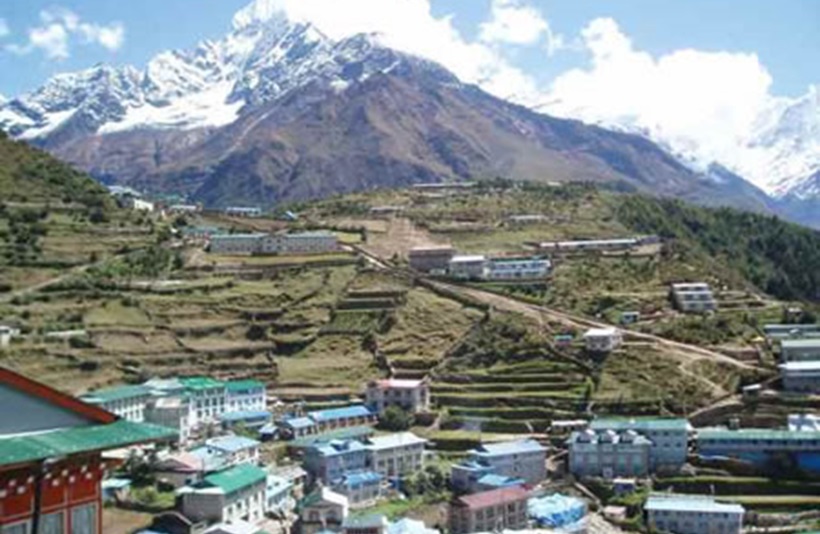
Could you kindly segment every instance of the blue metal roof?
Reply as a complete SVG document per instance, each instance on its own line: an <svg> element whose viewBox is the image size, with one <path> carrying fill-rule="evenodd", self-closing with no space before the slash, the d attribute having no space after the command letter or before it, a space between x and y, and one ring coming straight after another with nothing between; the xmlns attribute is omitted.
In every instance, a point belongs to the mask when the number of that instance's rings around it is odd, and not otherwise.
<svg viewBox="0 0 820 534"><path fill-rule="evenodd" d="M644 507L645 510L661 510L691 512L726 513L736 513L743 514L745 510L743 506L738 504L719 503L712 498L707 496L681 495L659 496L649 496Z"/></svg>
<svg viewBox="0 0 820 534"><path fill-rule="evenodd" d="M346 473L338 483L348 489L352 489L367 485L380 483L383 477L378 473L371 471L361 471L363 472Z"/></svg>
<svg viewBox="0 0 820 534"><path fill-rule="evenodd" d="M491 456L514 454L537 452L545 452L546 450L541 444L534 440L530 439L503 442L495 443L484 443L477 448L469 452L474 455L482 457Z"/></svg>
<svg viewBox="0 0 820 534"><path fill-rule="evenodd" d="M223 421L238 421L260 419L272 419L272 412L262 410L260 411L242 411L223 413L219 418Z"/></svg>
<svg viewBox="0 0 820 534"><path fill-rule="evenodd" d="M360 417L368 417L374 415L368 408L363 405L352 405L352 406L316 411L311 412L307 415L312 419L317 422Z"/></svg>
<svg viewBox="0 0 820 534"><path fill-rule="evenodd" d="M299 429L308 428L315 425L315 421L308 417L296 417L294 418L286 419L283 424L293 429Z"/></svg>
<svg viewBox="0 0 820 534"><path fill-rule="evenodd" d="M525 480L518 478L514 478L490 473L479 478L477 482L482 485L497 488L521 485L525 484Z"/></svg>
<svg viewBox="0 0 820 534"><path fill-rule="evenodd" d="M308 449L326 457L364 451L368 448L360 442L355 440L334 440L330 442L317 444Z"/></svg>
<svg viewBox="0 0 820 534"><path fill-rule="evenodd" d="M231 453L237 452L249 448L255 447L260 445L260 442L252 439L241 436L223 436L221 437L213 438L206 440L206 446L226 452Z"/></svg>
<svg viewBox="0 0 820 534"><path fill-rule="evenodd" d="M605 418L595 419L590 422L590 428L594 430L606 430L610 429L618 431L631 429L639 431L687 431L690 426L686 418L639 417L633 418Z"/></svg>

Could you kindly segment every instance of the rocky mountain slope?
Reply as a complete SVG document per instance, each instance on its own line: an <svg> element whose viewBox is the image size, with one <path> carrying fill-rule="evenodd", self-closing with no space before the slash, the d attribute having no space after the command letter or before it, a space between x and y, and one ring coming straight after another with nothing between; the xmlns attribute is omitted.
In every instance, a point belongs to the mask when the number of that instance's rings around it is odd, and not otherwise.
<svg viewBox="0 0 820 534"><path fill-rule="evenodd" d="M152 59L143 72L130 67L117 69L101 65L85 71L57 76L35 91L0 105L0 127L20 138L31 140L104 181L123 183L151 191L181 192L213 206L235 203L270 204L356 190L499 175L530 180L617 182L623 187L713 204L727 204L765 212L773 208L767 195L734 175L694 172L645 138L545 116L493 97L473 86L465 85L439 65L383 47L376 36L358 35L334 42L309 24L294 24L277 14L259 13L252 4L234 17L233 31L222 40L202 42L194 51L165 52Z"/></svg>

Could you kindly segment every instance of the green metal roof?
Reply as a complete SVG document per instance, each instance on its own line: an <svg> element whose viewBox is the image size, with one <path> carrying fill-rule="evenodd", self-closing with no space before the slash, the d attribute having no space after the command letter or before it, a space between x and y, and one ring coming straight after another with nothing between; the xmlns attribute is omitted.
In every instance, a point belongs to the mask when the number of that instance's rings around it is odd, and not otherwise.
<svg viewBox="0 0 820 534"><path fill-rule="evenodd" d="M250 379L246 379L244 380L238 380L230 381L226 382L225 386L228 391L240 391L249 389L260 388L265 388L265 384L261 381Z"/></svg>
<svg viewBox="0 0 820 534"><path fill-rule="evenodd" d="M603 430L610 429L618 431L631 429L638 430L652 431L657 430L675 430L679 431L688 429L688 421L683 418L632 417L634 418L603 418L595 419L590 422L590 427L594 430Z"/></svg>
<svg viewBox="0 0 820 534"><path fill-rule="evenodd" d="M814 440L820 440L820 431L798 431L771 429L748 429L732 430L720 428L704 428L697 431L698 440L730 440L734 441L741 440L745 441L766 440L789 441Z"/></svg>
<svg viewBox="0 0 820 534"><path fill-rule="evenodd" d="M78 427L36 434L0 439L0 466L41 460L54 457L119 448L135 444L176 438L176 432L168 428L155 425L136 423L123 420L119 420L113 423Z"/></svg>
<svg viewBox="0 0 820 534"><path fill-rule="evenodd" d="M81 398L85 401L91 403L103 403L151 395L151 389L142 385L128 385L102 389L83 394Z"/></svg>
<svg viewBox="0 0 820 534"><path fill-rule="evenodd" d="M267 475L265 471L255 465L247 464L241 464L226 470L206 476L204 480L207 485L217 487L223 490L225 494L229 494L266 480Z"/></svg>
<svg viewBox="0 0 820 534"><path fill-rule="evenodd" d="M189 377L179 379L182 384L186 389L193 390L200 390L217 388L225 386L225 382L208 377Z"/></svg>

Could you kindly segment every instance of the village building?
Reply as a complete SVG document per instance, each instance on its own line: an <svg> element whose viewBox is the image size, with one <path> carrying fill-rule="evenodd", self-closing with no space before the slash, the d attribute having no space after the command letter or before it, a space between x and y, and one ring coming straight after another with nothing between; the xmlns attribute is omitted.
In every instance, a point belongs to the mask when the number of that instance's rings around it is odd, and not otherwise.
<svg viewBox="0 0 820 534"><path fill-rule="evenodd" d="M617 239L587 240L542 242L538 244L538 248L544 251L559 253L569 253L589 251L603 252L610 251L620 251L629 250L636 247L640 244L637 238L621 238Z"/></svg>
<svg viewBox="0 0 820 534"><path fill-rule="evenodd" d="M304 453L304 467L311 476L314 481L320 481L326 485L331 485L340 479L349 472L365 471L368 466L368 448L358 440L350 440L335 440L325 443L317 443L307 448Z"/></svg>
<svg viewBox="0 0 820 534"><path fill-rule="evenodd" d="M486 269L483 277L488 280L499 281L511 280L534 279L545 278L549 273L551 268L551 264L550 260L538 257L498 257L496 258L489 258L486 263Z"/></svg>
<svg viewBox="0 0 820 534"><path fill-rule="evenodd" d="M782 363L793 362L820 361L820 337L816 338L804 339L783 339L780 344L780 358Z"/></svg>
<svg viewBox="0 0 820 534"><path fill-rule="evenodd" d="M293 506L292 492L293 488L293 483L286 478L272 474L268 474L266 482L266 490L265 494L266 504L266 510L269 514L273 514L281 517L285 515Z"/></svg>
<svg viewBox="0 0 820 534"><path fill-rule="evenodd" d="M514 486L485 492L466 495L457 498L450 504L449 513L449 521L450 531L454 534L464 534L478 532L499 532L503 530L518 530L527 528L527 502L531 493L523 486Z"/></svg>
<svg viewBox="0 0 820 534"><path fill-rule="evenodd" d="M175 437L172 430L152 425L127 421L99 407L88 404L0 366L0 397L4 401L0 414L0 531L11 534L27 534L35 529L39 532L64 532L102 534L102 481L107 468L101 454L108 450L171 440Z"/></svg>
<svg viewBox="0 0 820 534"><path fill-rule="evenodd" d="M210 236L209 243L209 251L214 254L235 255L251 255L261 253L261 244L266 235L262 233L236 233L234 234L219 234Z"/></svg>
<svg viewBox="0 0 820 534"><path fill-rule="evenodd" d="M455 255L449 260L447 271L449 275L454 278L467 280L472 279L480 279L484 278L486 265L487 261L485 255Z"/></svg>
<svg viewBox="0 0 820 534"><path fill-rule="evenodd" d="M229 435L211 438L206 440L204 446L223 458L228 466L246 463L257 464L259 461L259 449L261 444L256 440L241 436L236 436Z"/></svg>
<svg viewBox="0 0 820 534"><path fill-rule="evenodd" d="M190 452L184 451L171 454L165 454L158 458L153 467L153 471L157 481L177 489L187 486L195 485L201 482L207 474L222 470L227 467L223 458L215 454L209 454L194 450Z"/></svg>
<svg viewBox="0 0 820 534"><path fill-rule="evenodd" d="M428 412L430 405L429 381L425 379L382 379L369 382L366 391L366 405L375 413L382 415L387 407L396 406L410 413Z"/></svg>
<svg viewBox="0 0 820 534"><path fill-rule="evenodd" d="M226 382L225 387L225 412L264 411L267 406L267 396L265 384L257 380L249 379L243 380L234 380Z"/></svg>
<svg viewBox="0 0 820 534"><path fill-rule="evenodd" d="M196 426L218 422L219 416L225 412L225 382L207 377L192 377L179 379L186 392L191 397L193 425Z"/></svg>
<svg viewBox="0 0 820 534"><path fill-rule="evenodd" d="M621 332L617 328L611 327L606 328L594 328L587 330L583 336L586 350L590 352L595 352L602 353L611 352L619 347L623 341Z"/></svg>
<svg viewBox="0 0 820 534"><path fill-rule="evenodd" d="M389 524L387 519L384 515L378 514L370 514L370 515L346 517L342 525L342 534L386 534Z"/></svg>
<svg viewBox="0 0 820 534"><path fill-rule="evenodd" d="M128 385L97 390L81 396L81 400L92 405L98 406L124 419L134 422L142 422L146 420L145 416L146 406L152 396L151 389L141 385Z"/></svg>
<svg viewBox="0 0 820 534"><path fill-rule="evenodd" d="M192 422L193 418L192 408L188 397L184 396L176 396L174 397L154 397L150 399L145 408L145 420L151 423L173 429L177 432L179 445L185 446L190 441L193 428Z"/></svg>
<svg viewBox="0 0 820 534"><path fill-rule="evenodd" d="M626 430L619 433L613 430L596 431L592 429L573 433L567 442L569 450L569 469L572 474L578 477L602 477L610 479L615 477L632 476L644 477L649 473L651 441L633 430Z"/></svg>
<svg viewBox="0 0 820 534"><path fill-rule="evenodd" d="M235 520L229 523L218 523L209 527L201 533L203 534L263 534L258 525L244 521L239 520ZM174 530L170 531L171 532L178 533Z"/></svg>
<svg viewBox="0 0 820 534"><path fill-rule="evenodd" d="M681 468L685 464L687 457L689 436L692 430L691 426L685 418L634 417L636 418L598 418L590 422L589 428L597 432L611 430L619 433L628 430L632 430L645 437L651 442L650 455L650 470L661 469L675 471Z"/></svg>
<svg viewBox="0 0 820 534"><path fill-rule="evenodd" d="M619 322L623 325L628 325L637 323L640 320L641 316L640 312L636 311L621 311Z"/></svg>
<svg viewBox="0 0 820 534"><path fill-rule="evenodd" d="M0 349L9 347L11 343L12 339L20 336L20 330L17 328L8 325L0 324Z"/></svg>
<svg viewBox="0 0 820 534"><path fill-rule="evenodd" d="M371 471L361 471L357 472L350 472L344 475L333 484L333 489L347 497L351 508L359 508L371 506L382 496L382 487L383 477L378 473Z"/></svg>
<svg viewBox="0 0 820 534"><path fill-rule="evenodd" d="M322 531L337 531L341 529L343 522L348 515L349 509L349 503L348 498L322 485L302 500L299 505L300 530L301 534L316 534Z"/></svg>
<svg viewBox="0 0 820 534"><path fill-rule="evenodd" d="M155 211L155 205L153 202L134 196L129 195L121 198L121 203L124 208L151 213L151 212Z"/></svg>
<svg viewBox="0 0 820 534"><path fill-rule="evenodd" d="M319 428L314 420L306 416L300 417L289 417L282 420L277 423L281 436L285 439L300 439L312 435L318 434Z"/></svg>
<svg viewBox="0 0 820 534"><path fill-rule="evenodd" d="M228 522L239 520L255 523L263 519L266 511L266 503L267 473L259 467L247 463L238 465L222 471L208 475L198 484L181 488L177 493L181 502L180 510L182 514L193 521Z"/></svg>
<svg viewBox="0 0 820 534"><path fill-rule="evenodd" d="M307 416L316 424L318 434L344 428L358 426L375 424L377 419L376 414L363 405L351 405L344 407L308 412Z"/></svg>
<svg viewBox="0 0 820 534"><path fill-rule="evenodd" d="M456 255L456 250L450 246L435 246L431 247L416 247L411 249L408 253L408 262L410 267L415 270L422 272L430 272L434 271L443 273L447 270L450 260Z"/></svg>
<svg viewBox="0 0 820 534"><path fill-rule="evenodd" d="M232 206L224 209L225 215L237 217L257 218L262 216L262 209L258 207L252 207Z"/></svg>
<svg viewBox="0 0 820 534"><path fill-rule="evenodd" d="M197 213L201 211L201 206L197 205L189 204L175 204L168 206L167 211L172 214L192 214Z"/></svg>
<svg viewBox="0 0 820 534"><path fill-rule="evenodd" d="M820 393L820 360L812 361L791 361L780 365L781 382L785 391L801 393Z"/></svg>
<svg viewBox="0 0 820 534"><path fill-rule="evenodd" d="M754 428L733 430L725 428L703 428L697 430L696 441L698 455L704 458L732 458L746 462L762 470L766 470L776 461L785 461L794 467L810 474L820 474L820 431L806 430L772 429Z"/></svg>
<svg viewBox="0 0 820 534"><path fill-rule="evenodd" d="M428 528L423 521L408 518L404 518L394 522L391 522L388 528L387 534L441 534L439 530Z"/></svg>
<svg viewBox="0 0 820 534"><path fill-rule="evenodd" d="M273 414L266 410L251 410L249 411L234 411L223 413L219 418L222 428L227 431L233 431L239 428L246 430L260 431L270 424L273 418Z"/></svg>
<svg viewBox="0 0 820 534"><path fill-rule="evenodd" d="M424 460L424 448L427 440L419 437L410 432L401 432L367 438L364 443L367 453L367 464L370 469L389 479L417 472L423 468Z"/></svg>
<svg viewBox="0 0 820 534"><path fill-rule="evenodd" d="M740 504L729 504L717 502L713 496L658 494L649 496L644 506L648 527L654 531L673 532L680 534L741 534L745 509Z"/></svg>
<svg viewBox="0 0 820 534"><path fill-rule="evenodd" d="M325 231L316 231L312 232L307 232L288 234L284 235L282 240L280 254L318 254L335 252L339 250L338 239L337 235L331 232Z"/></svg>
<svg viewBox="0 0 820 534"><path fill-rule="evenodd" d="M763 332L769 341L775 341L792 338L820 338L820 324L767 324L763 326Z"/></svg>
<svg viewBox="0 0 820 534"><path fill-rule="evenodd" d="M705 283L675 283L671 285L671 295L673 303L678 310L684 313L700 313L717 310L717 302L709 285Z"/></svg>
<svg viewBox="0 0 820 534"><path fill-rule="evenodd" d="M453 487L460 491L470 491L481 478L488 474L492 474L515 479L523 479L527 484L534 485L539 483L546 478L546 448L536 441L531 439L494 443L484 443L477 448L469 451L467 459L463 462L453 466L451 477Z"/></svg>
<svg viewBox="0 0 820 534"><path fill-rule="evenodd" d="M820 415L814 414L805 413L801 414L789 414L787 419L788 429L790 431L820 431Z"/></svg>

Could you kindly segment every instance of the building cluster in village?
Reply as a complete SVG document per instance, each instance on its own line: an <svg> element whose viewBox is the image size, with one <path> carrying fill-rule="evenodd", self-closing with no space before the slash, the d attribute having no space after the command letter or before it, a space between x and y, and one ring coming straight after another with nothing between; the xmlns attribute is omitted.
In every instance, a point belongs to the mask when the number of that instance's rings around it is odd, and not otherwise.
<svg viewBox="0 0 820 534"><path fill-rule="evenodd" d="M549 275L552 266L550 260L539 256L511 256L489 257L482 255L470 255L458 254L454 247L444 246L420 247L411 249L408 253L408 262L411 268L421 272L450 276L457 279L502 281L509 280L542 279Z"/></svg>
<svg viewBox="0 0 820 534"><path fill-rule="evenodd" d="M820 324L769 324L762 327L768 342L772 348L779 356L779 366L782 385L784 390L793 392L812 393L820 393Z"/></svg>

